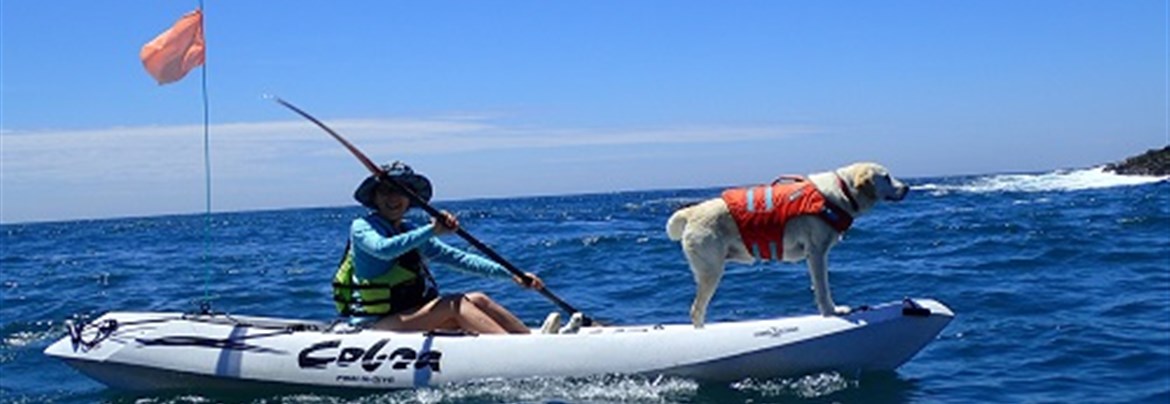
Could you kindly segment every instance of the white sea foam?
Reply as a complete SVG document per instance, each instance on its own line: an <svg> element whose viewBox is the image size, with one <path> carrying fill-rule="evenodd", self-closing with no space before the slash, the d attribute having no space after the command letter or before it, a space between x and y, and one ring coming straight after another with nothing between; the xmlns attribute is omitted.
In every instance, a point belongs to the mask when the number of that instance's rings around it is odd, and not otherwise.
<svg viewBox="0 0 1170 404"><path fill-rule="evenodd" d="M915 186L917 190L925 190L933 194L944 194L952 192L991 193L992 192L1037 192L1072 191L1149 184L1168 180L1170 177L1159 177L1122 175L1105 171L1103 167L1077 170L1061 170L1039 174L1005 174L976 177L967 182L952 184L929 183Z"/></svg>
<svg viewBox="0 0 1170 404"><path fill-rule="evenodd" d="M670 378L653 379L619 376L599 376L581 379L537 378L514 380L500 380L492 379L475 382L440 386L435 388L398 391L358 398L306 395L287 397L286 402L321 403L350 402L404 403L483 402L617 402L628 403L635 402L656 403L676 401L676 397L686 397L694 394L698 388L698 383L688 379Z"/></svg>
<svg viewBox="0 0 1170 404"><path fill-rule="evenodd" d="M812 398L823 397L858 385L857 381L849 379L836 372L829 372L788 379L773 379L761 380L749 379L737 382L731 385L732 389L759 394L766 397L785 396L795 396L803 398Z"/></svg>

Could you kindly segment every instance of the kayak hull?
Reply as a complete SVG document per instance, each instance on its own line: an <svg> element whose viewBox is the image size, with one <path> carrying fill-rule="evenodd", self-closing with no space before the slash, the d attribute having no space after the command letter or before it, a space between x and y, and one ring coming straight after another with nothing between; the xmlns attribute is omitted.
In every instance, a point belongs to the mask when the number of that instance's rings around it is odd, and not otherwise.
<svg viewBox="0 0 1170 404"><path fill-rule="evenodd" d="M258 317L169 313L110 312L51 345L44 351L99 382L118 389L141 391L190 389L243 390L261 388L322 389L402 389L486 379L509 379L539 377L581 377L605 374L681 376L701 380L722 381L793 376L828 371L851 373L894 370L920 352L955 316L944 304L928 299L907 299L832 317L814 315L709 324L700 330L688 324L588 327L573 335L457 335L410 333L370 330L337 330L324 323Z"/></svg>

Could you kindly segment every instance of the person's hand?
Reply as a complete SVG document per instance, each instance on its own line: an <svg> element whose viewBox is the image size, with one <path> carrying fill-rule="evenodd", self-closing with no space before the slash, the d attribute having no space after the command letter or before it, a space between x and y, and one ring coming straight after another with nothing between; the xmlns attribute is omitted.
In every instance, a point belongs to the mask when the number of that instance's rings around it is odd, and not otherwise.
<svg viewBox="0 0 1170 404"><path fill-rule="evenodd" d="M526 272L525 275L530 278L530 282L526 284L522 277L518 276L514 276L513 279L516 283L526 288L540 290L545 287L544 282L535 274L530 272Z"/></svg>
<svg viewBox="0 0 1170 404"><path fill-rule="evenodd" d="M459 226L458 219L452 214L446 211L441 211L441 218L432 218L432 223L434 226L434 234L439 235L446 234L455 231Z"/></svg>

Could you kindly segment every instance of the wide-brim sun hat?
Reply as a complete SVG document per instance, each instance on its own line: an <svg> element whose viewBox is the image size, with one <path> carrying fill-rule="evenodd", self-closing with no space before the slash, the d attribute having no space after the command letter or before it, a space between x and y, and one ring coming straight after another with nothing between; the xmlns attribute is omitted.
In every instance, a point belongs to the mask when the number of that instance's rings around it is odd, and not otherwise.
<svg viewBox="0 0 1170 404"><path fill-rule="evenodd" d="M425 176L416 173L407 165L399 161L380 167L387 175L408 188L421 198L424 202L429 202L433 194L431 182ZM374 193L379 185L376 176L372 175L363 180L354 192L354 199L369 209L378 209L374 203ZM416 207L412 201L411 208Z"/></svg>

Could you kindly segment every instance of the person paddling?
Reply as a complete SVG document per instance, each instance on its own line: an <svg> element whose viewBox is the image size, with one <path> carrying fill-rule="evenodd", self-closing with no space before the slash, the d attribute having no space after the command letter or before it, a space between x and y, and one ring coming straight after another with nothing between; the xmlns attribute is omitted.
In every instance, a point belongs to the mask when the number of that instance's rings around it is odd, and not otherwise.
<svg viewBox="0 0 1170 404"><path fill-rule="evenodd" d="M437 237L455 231L459 225L456 217L447 211L442 212L443 220L432 219L429 225L415 227L403 221L405 213L413 207L408 197L389 184L381 183L372 175L363 180L354 193L354 198L372 212L354 220L351 225L348 245L333 282L334 300L340 313L378 329L402 331L459 330L475 333L530 333L529 329L513 314L482 292L441 295L427 263L435 262L473 274L496 277L511 276L509 272L495 261L449 246ZM426 201L434 195L430 181L400 161L381 167L388 175ZM521 278L512 276L515 282L527 288L542 289L545 284L536 274L525 273L532 280L526 284Z"/></svg>

